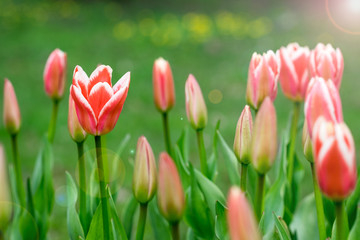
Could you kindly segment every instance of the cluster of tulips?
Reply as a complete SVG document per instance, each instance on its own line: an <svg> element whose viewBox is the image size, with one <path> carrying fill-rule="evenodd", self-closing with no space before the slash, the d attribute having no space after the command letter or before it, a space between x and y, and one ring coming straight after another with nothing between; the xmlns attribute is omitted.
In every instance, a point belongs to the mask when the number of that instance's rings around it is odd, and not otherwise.
<svg viewBox="0 0 360 240"><path fill-rule="evenodd" d="M300 162L296 150L296 138L301 129L301 105L304 100L303 154L311 166L313 182L319 238L323 240L328 238L340 240L348 239L359 239L360 216L357 205L360 197L360 189L356 189L357 175L354 140L349 129L343 121L341 101L339 93L343 71L343 58L339 49L319 43L314 50L293 43L275 52L269 51L261 55L254 53L250 62L246 95L249 106L245 106L237 123L233 148L229 147L216 126L211 156L204 142L203 131L208 122L207 110L200 86L194 76L190 74L185 84L186 113L190 124L196 133L200 170L192 166L198 164L197 160L189 160L189 148L188 131L184 131L175 145L171 144L169 113L175 104L175 92L172 72L169 63L161 57L155 61L153 69L154 104L162 116L166 151L159 154L158 169L152 147L144 136L139 136L133 168L132 196L123 208L121 217L116 213L117 191L110 180L111 170L116 170L116 160L109 164L101 136L111 132L116 124L126 99L130 83L130 72L126 73L113 87L111 80L112 68L104 65L98 66L89 77L80 66L75 66L69 99L68 126L70 134L78 149L78 186L67 172L67 224L70 239L131 239L133 235L138 239L143 239L148 211L155 239L180 239L179 224L183 219L188 227L185 239L228 239L237 240L276 239L296 239L298 231L290 228L299 200L301 181L297 173ZM6 165L2 146L0 149L0 239L46 239L54 195L51 172L53 167L51 145L54 141L58 105L64 93L66 65L66 54L57 48L49 57L44 70L45 93L53 100L53 112L46 137L32 176L24 187L17 144L17 137L21 124L20 111L11 81L5 79L4 90L4 124L12 139L13 159ZM278 79L285 96L295 103L289 127L278 141L276 113L273 103L277 94ZM217 176L218 144L221 148L231 185L227 200L215 182ZM87 155L84 146L88 134L95 137L96 162ZM273 167L278 178L272 184L267 174ZM86 171L88 163L95 170L89 175ZM253 125L251 107L255 115L255 120ZM335 214L324 214L335 209ZM138 215L137 224L132 224Z"/></svg>

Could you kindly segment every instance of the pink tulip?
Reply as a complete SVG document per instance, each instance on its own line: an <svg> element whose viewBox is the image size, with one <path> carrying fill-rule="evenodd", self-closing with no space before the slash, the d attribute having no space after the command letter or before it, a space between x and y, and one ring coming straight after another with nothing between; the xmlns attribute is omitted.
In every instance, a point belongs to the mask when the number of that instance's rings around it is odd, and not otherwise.
<svg viewBox="0 0 360 240"><path fill-rule="evenodd" d="M245 193L241 191L238 187L232 187L229 192L227 201L228 209L227 219L229 228L230 240L259 240L261 239L259 231L256 222L254 214L246 198Z"/></svg>
<svg viewBox="0 0 360 240"><path fill-rule="evenodd" d="M252 128L253 122L250 107L246 105L241 114L237 124L235 136L233 149L236 156L239 161L245 164L249 164L250 162L250 149L252 133Z"/></svg>
<svg viewBox="0 0 360 240"><path fill-rule="evenodd" d="M208 118L206 105L199 85L195 78L192 74L190 74L186 82L185 87L185 101L187 117L189 121L194 129L199 130L205 128L207 121Z"/></svg>
<svg viewBox="0 0 360 240"><path fill-rule="evenodd" d="M315 76L324 78L326 80L331 79L334 83L335 86L339 89L341 84L342 74L343 76L344 63L342 54L339 48L334 49L330 43L326 45L319 43L311 53L310 58L310 66L311 74L314 78Z"/></svg>
<svg viewBox="0 0 360 240"><path fill-rule="evenodd" d="M50 55L46 63L44 71L44 79L45 91L50 98L55 99L59 99L63 96L65 83L66 72L67 60L67 56L64 52L59 49L55 49Z"/></svg>
<svg viewBox="0 0 360 240"><path fill-rule="evenodd" d="M103 135L109 132L114 128L124 104L127 95L130 82L130 72L127 73L112 87L111 79L112 75L112 69L108 66L101 65L95 69L89 78L80 66L76 66L74 72L72 85L70 91L75 103L76 111L81 125L86 132L93 135Z"/></svg>
<svg viewBox="0 0 360 240"><path fill-rule="evenodd" d="M4 100L3 105L4 103L3 113L4 123L5 127L10 134L15 134L19 132L21 124L21 116L16 96L12 83L7 79L5 79L4 86Z"/></svg>
<svg viewBox="0 0 360 240"><path fill-rule="evenodd" d="M185 207L185 202L184 193L178 172L176 167L172 159L167 153L164 152L160 154L159 166L158 185L158 192L157 196L159 209L163 216L170 222L178 222L182 217Z"/></svg>
<svg viewBox="0 0 360 240"><path fill-rule="evenodd" d="M69 101L68 118L68 128L70 135L74 141L79 143L84 141L87 135L84 129L82 128L77 116L76 111L75 105L71 95L70 93L69 97Z"/></svg>
<svg viewBox="0 0 360 240"><path fill-rule="evenodd" d="M308 64L310 53L309 47L301 47L296 43L290 43L286 48L282 47L278 52L281 64L279 77L282 90L285 96L294 101L302 101L305 97L305 95L309 81L309 73Z"/></svg>
<svg viewBox="0 0 360 240"><path fill-rule="evenodd" d="M175 95L173 77L172 72L170 66L168 62L162 58L158 58L154 63L153 70L153 81L154 99L155 105L160 112L166 112L170 110L174 106L175 102Z"/></svg>
<svg viewBox="0 0 360 240"><path fill-rule="evenodd" d="M248 76L247 88L246 95L246 99L249 105L251 105L254 109L258 109L263 101L268 95L273 102L276 98L277 92L277 84L279 73L280 67L280 63L278 57L271 50L261 55L254 53L252 56L249 67Z"/></svg>
<svg viewBox="0 0 360 240"><path fill-rule="evenodd" d="M341 101L339 93L337 89L331 80L326 81L322 78L315 77L311 81L308 88L304 109L305 109L305 115L310 136L312 138L313 127L318 117L322 116L329 120L336 122L341 122L343 121Z"/></svg>
<svg viewBox="0 0 360 240"><path fill-rule="evenodd" d="M323 193L330 198L336 201L344 199L351 194L355 187L357 178L357 174L355 152L355 146L353 138L350 131L345 123L336 123L327 120L323 117L320 117L315 124L313 132L313 146L316 171L320 188Z"/></svg>

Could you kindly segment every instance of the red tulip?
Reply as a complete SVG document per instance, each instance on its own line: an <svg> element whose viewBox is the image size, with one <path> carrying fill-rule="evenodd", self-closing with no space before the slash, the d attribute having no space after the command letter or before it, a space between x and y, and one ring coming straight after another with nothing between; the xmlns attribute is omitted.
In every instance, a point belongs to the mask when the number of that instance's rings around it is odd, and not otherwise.
<svg viewBox="0 0 360 240"><path fill-rule="evenodd" d="M166 112L174 106L175 102L175 95L173 77L172 72L170 66L168 62L162 58L158 58L154 63L153 70L153 81L154 99L155 105L160 112Z"/></svg>
<svg viewBox="0 0 360 240"><path fill-rule="evenodd" d="M65 53L59 49L55 49L50 55L46 63L44 71L44 79L45 91L50 98L55 99L59 99L63 96L64 90L66 73L67 57L66 53Z"/></svg>
<svg viewBox="0 0 360 240"><path fill-rule="evenodd" d="M235 136L233 149L236 156L239 161L247 165L250 161L250 149L252 133L252 128L253 122L250 107L246 105L241 114L237 124Z"/></svg>
<svg viewBox="0 0 360 240"><path fill-rule="evenodd" d="M255 217L249 204L246 198L245 193L241 191L238 187L232 187L229 193L227 202L228 208L228 212L227 217L229 229L230 237L231 240L259 240L261 239L256 222Z"/></svg>
<svg viewBox="0 0 360 240"><path fill-rule="evenodd" d="M336 122L341 122L343 121L341 101L339 93L332 81L326 81L322 78L316 78L318 77L312 79L309 85L308 89L304 109L305 107L305 115L310 136L312 138L313 127L318 117L322 116L326 119Z"/></svg>
<svg viewBox="0 0 360 240"><path fill-rule="evenodd" d="M69 97L69 101L68 118L68 128L70 135L75 142L80 142L84 141L87 135L83 128L82 128L77 116L76 111L75 105L70 93Z"/></svg>
<svg viewBox="0 0 360 240"><path fill-rule="evenodd" d="M302 101L305 97L305 95L309 81L309 75L308 63L310 54L310 50L306 47L301 47L296 43L291 43L286 48L282 47L278 52L279 57L281 65L280 70L280 75L279 77L282 90L285 96L294 101Z"/></svg>
<svg viewBox="0 0 360 240"><path fill-rule="evenodd" d="M5 78L4 87L4 102L3 113L4 123L5 127L10 134L15 134L19 132L21 124L21 116L15 92L13 86L9 80Z"/></svg>
<svg viewBox="0 0 360 240"><path fill-rule="evenodd" d="M94 135L103 135L109 132L114 128L124 104L127 95L130 82L130 72L126 73L113 87L111 81L112 71L111 67L102 65L96 68L89 78L80 66L75 67L71 89L71 94L74 100L78 118L81 125L87 133Z"/></svg>
<svg viewBox="0 0 360 240"><path fill-rule="evenodd" d="M355 187L357 178L357 174L355 152L355 146L353 138L350 131L345 123L336 123L329 121L322 117L320 117L316 122L313 132L313 147L316 171L320 188L323 193L330 198L336 201L344 199L351 194Z"/></svg>
<svg viewBox="0 0 360 240"><path fill-rule="evenodd" d="M342 74L343 76L344 63L342 54L339 48L334 49L330 43L326 45L319 43L311 53L310 60L310 66L311 74L314 78L315 76L324 78L326 80L331 79L334 83L335 86L339 89L341 84Z"/></svg>
<svg viewBox="0 0 360 240"><path fill-rule="evenodd" d="M280 63L278 58L273 51L269 51L261 55L254 53L252 56L249 67L248 76L247 88L246 95L246 99L249 105L251 105L254 109L258 109L263 101L268 95L273 102L276 97L277 93L277 84L279 73L279 67Z"/></svg>

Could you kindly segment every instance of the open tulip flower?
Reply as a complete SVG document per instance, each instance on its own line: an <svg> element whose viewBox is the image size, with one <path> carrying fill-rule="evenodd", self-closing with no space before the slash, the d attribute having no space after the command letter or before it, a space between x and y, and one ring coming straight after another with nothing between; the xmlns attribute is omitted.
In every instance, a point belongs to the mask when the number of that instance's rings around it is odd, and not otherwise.
<svg viewBox="0 0 360 240"><path fill-rule="evenodd" d="M111 82L112 70L110 66L99 65L90 76L90 79L79 65L75 67L71 89L71 94L74 100L79 121L82 126L87 133L98 136L103 135L109 132L114 128L124 104L128 92L130 81L130 72L126 73L113 87Z"/></svg>

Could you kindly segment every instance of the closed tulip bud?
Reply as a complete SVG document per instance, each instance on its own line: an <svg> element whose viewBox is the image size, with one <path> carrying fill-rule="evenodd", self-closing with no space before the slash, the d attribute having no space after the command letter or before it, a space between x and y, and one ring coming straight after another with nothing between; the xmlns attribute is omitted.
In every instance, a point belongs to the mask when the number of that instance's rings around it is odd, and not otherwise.
<svg viewBox="0 0 360 240"><path fill-rule="evenodd" d="M330 43L326 45L319 43L311 53L310 58L310 68L312 77L321 77L326 80L331 79L338 90L341 84L342 74L343 76L344 63L342 54L339 48L334 49Z"/></svg>
<svg viewBox="0 0 360 240"><path fill-rule="evenodd" d="M175 95L173 77L172 72L170 66L168 62L162 58L158 58L154 63L153 70L153 83L154 99L155 105L160 112L166 112L170 110L174 106L175 102Z"/></svg>
<svg viewBox="0 0 360 240"><path fill-rule="evenodd" d="M70 135L74 141L79 143L84 141L87 135L84 129L82 128L77 116L74 102L70 93L69 97L69 101L68 118L68 128Z"/></svg>
<svg viewBox="0 0 360 240"><path fill-rule="evenodd" d="M3 105L4 103L3 113L4 123L5 127L10 134L15 134L19 132L21 124L21 116L15 92L13 86L9 80L5 78L4 87L4 100Z"/></svg>
<svg viewBox="0 0 360 240"><path fill-rule="evenodd" d="M161 213L169 222L173 223L178 222L182 218L185 207L185 201L183 189L177 169L172 159L167 153L164 152L160 154L159 166L158 187L157 200L158 198L158 206Z"/></svg>
<svg viewBox="0 0 360 240"><path fill-rule="evenodd" d="M308 87L306 99L304 108L305 110L305 116L310 136L312 138L313 127L318 117L322 116L326 119L336 122L342 122L343 120L341 101L339 93L332 81L326 81L322 78L316 78L318 77L312 79Z"/></svg>
<svg viewBox="0 0 360 240"><path fill-rule="evenodd" d="M266 97L270 97L273 102L276 98L277 92L277 84L279 73L280 65L278 57L271 50L262 55L255 53L252 56L249 67L247 84L246 99L249 105L255 109L259 109L260 106Z"/></svg>
<svg viewBox="0 0 360 240"><path fill-rule="evenodd" d="M149 202L153 197L155 193L157 186L157 173L155 159L152 149L146 138L143 136L138 139L136 152L135 163L134 169L133 182L132 186L134 195L138 202L144 204Z"/></svg>
<svg viewBox="0 0 360 240"><path fill-rule="evenodd" d="M230 238L232 240L259 240L261 239L259 231L256 222L255 217L249 204L246 198L245 193L241 191L238 187L232 187L228 195L227 203L228 209L227 218L229 230Z"/></svg>
<svg viewBox="0 0 360 240"><path fill-rule="evenodd" d="M185 92L186 108L187 117L192 126L195 130L200 130L206 127L208 115L207 117L207 110L205 102L199 85L195 78L192 74L190 74L186 82L185 88Z"/></svg>
<svg viewBox="0 0 360 240"><path fill-rule="evenodd" d="M251 160L256 171L260 174L265 174L271 167L274 163L277 151L277 122L275 109L273 103L268 96L264 101L259 110L256 117L254 125L251 148Z"/></svg>
<svg viewBox="0 0 360 240"><path fill-rule="evenodd" d="M64 52L59 49L55 49L50 55L46 63L44 71L44 79L45 91L47 95L51 98L56 100L61 98L64 92L66 72L67 60L67 56Z"/></svg>
<svg viewBox="0 0 360 240"><path fill-rule="evenodd" d="M302 141L303 150L305 157L308 161L313 162L312 142L310 137L309 134L307 125L305 120L303 128Z"/></svg>
<svg viewBox="0 0 360 240"><path fill-rule="evenodd" d="M242 163L246 164L250 163L250 149L252 133L252 128L253 122L250 108L247 104L242 112L237 124L235 135L233 150L238 160Z"/></svg>
<svg viewBox="0 0 360 240"><path fill-rule="evenodd" d="M280 60L280 73L279 77L282 90L285 96L294 101L302 101L305 97L306 92L310 77L308 66L310 51L308 47L301 47L296 43L292 43L285 47L281 47L278 53Z"/></svg>
<svg viewBox="0 0 360 240"><path fill-rule="evenodd" d="M350 131L345 123L336 123L329 121L322 117L320 117L315 124L313 132L313 147L316 171L320 189L329 198L336 201L342 200L349 196L356 186L357 174L355 152L355 146L353 138Z"/></svg>
<svg viewBox="0 0 360 240"><path fill-rule="evenodd" d="M7 173L7 168L4 154L4 150L2 144L0 144L0 197L0 231L4 231L8 225L10 221L12 213L12 208L10 190L8 178Z"/></svg>

